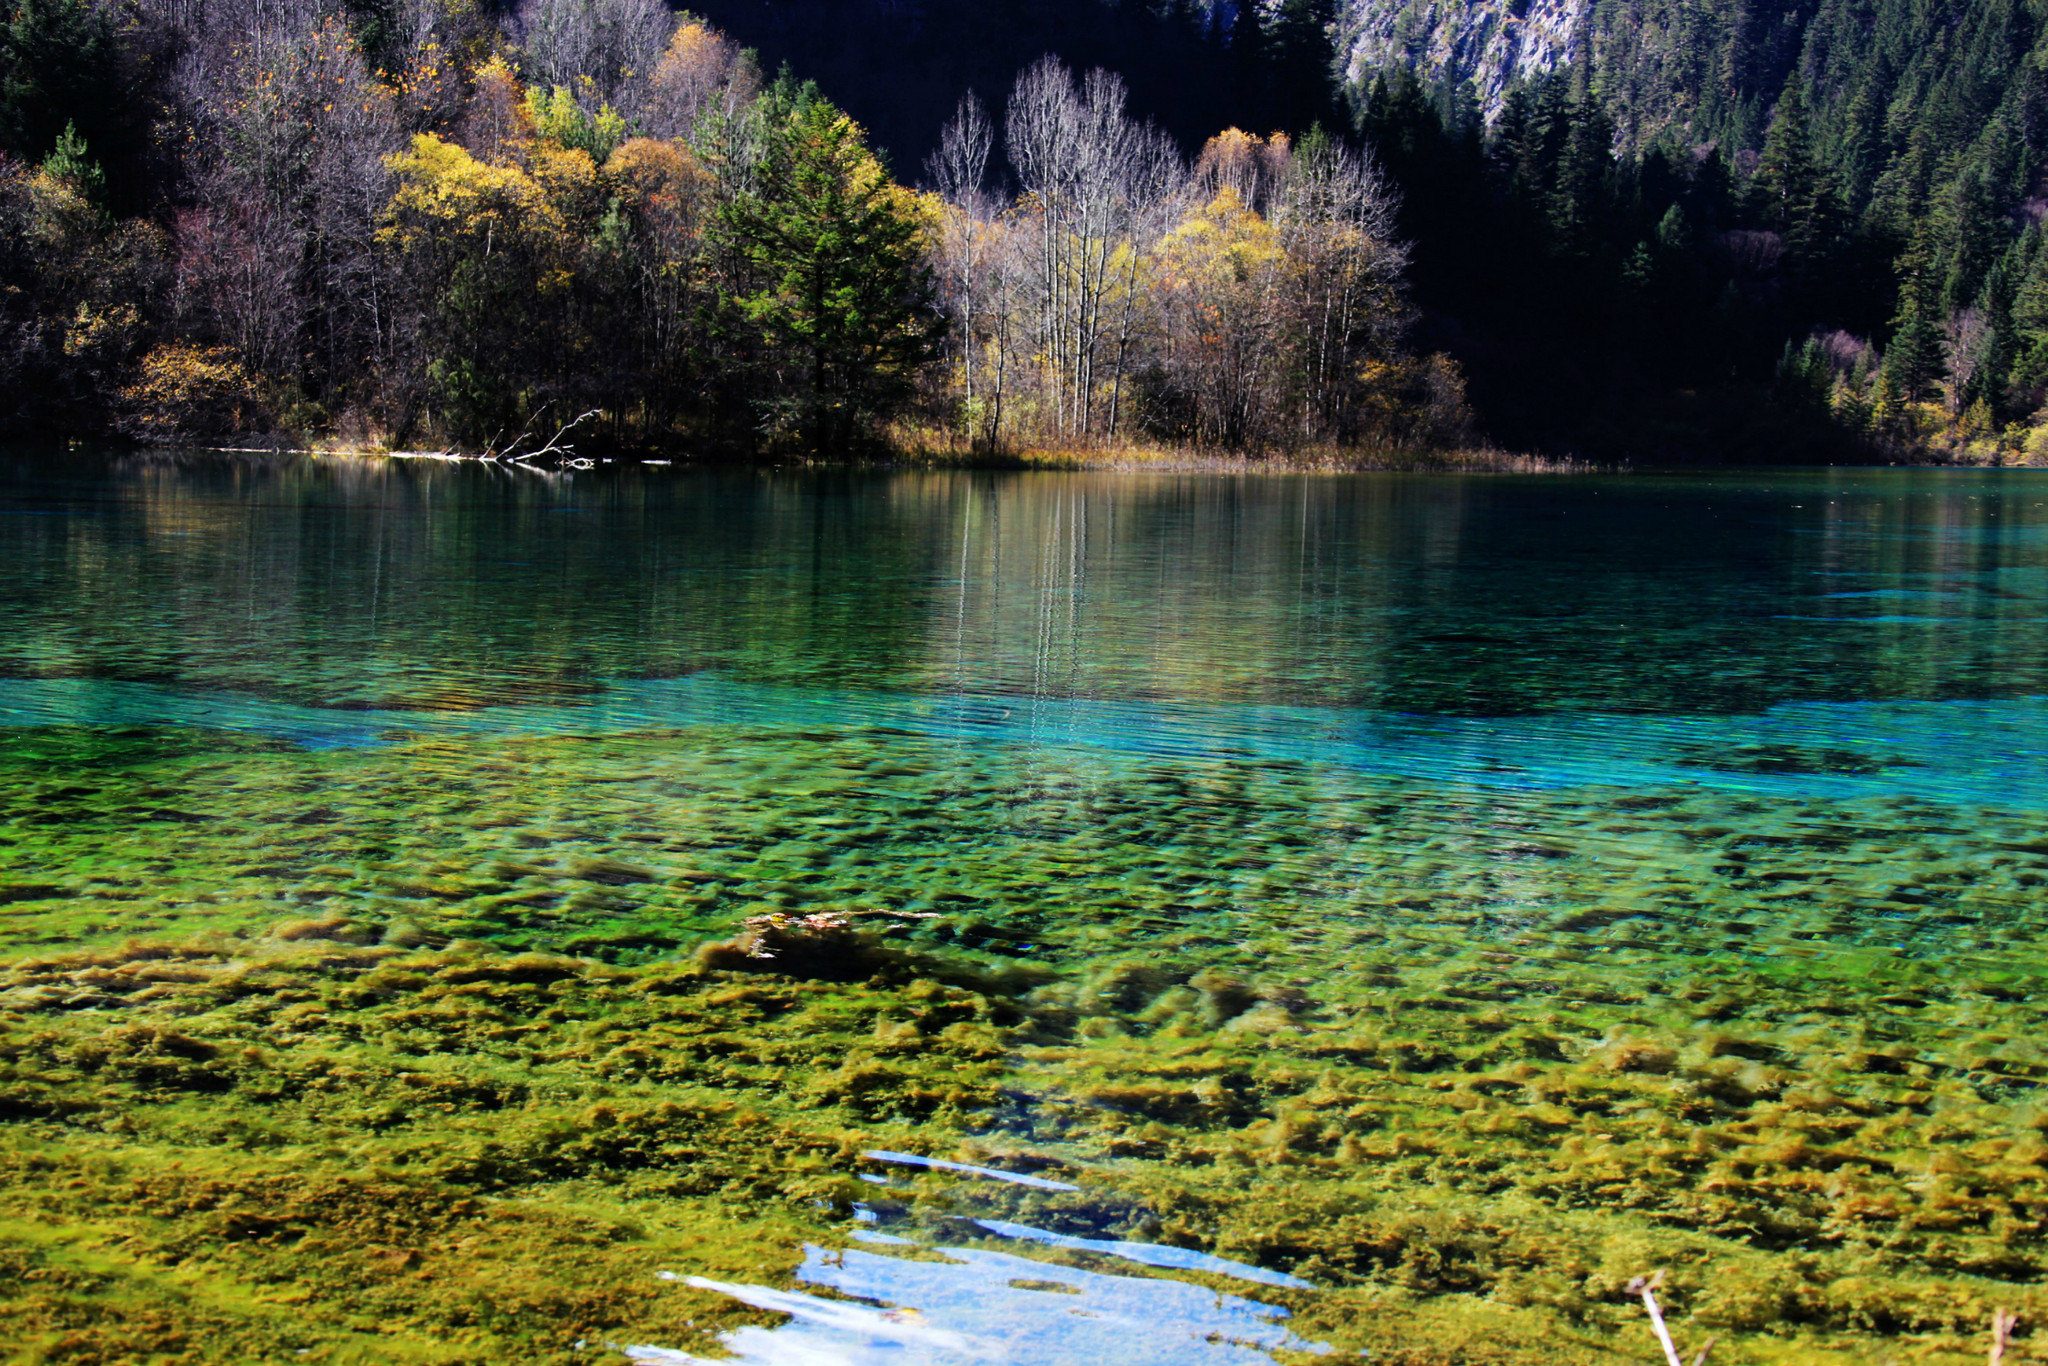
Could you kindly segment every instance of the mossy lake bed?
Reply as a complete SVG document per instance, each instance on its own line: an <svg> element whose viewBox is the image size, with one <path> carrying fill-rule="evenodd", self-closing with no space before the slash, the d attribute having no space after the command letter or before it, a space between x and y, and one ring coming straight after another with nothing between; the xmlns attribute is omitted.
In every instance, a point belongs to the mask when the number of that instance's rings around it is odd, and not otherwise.
<svg viewBox="0 0 2048 1366"><path fill-rule="evenodd" d="M2019 475L1809 474L1713 482L914 476L825 481L607 475L559 483L186 458L13 469L0 534L0 1340L14 1361L781 1361L1552 1362L1655 1360L1631 1278L1661 1268L1678 1343L1717 1362L1981 1362L1994 1308L2019 1312L2021 1361L2048 1303L2048 1049L2041 1000L2048 898L2048 495Z"/></svg>

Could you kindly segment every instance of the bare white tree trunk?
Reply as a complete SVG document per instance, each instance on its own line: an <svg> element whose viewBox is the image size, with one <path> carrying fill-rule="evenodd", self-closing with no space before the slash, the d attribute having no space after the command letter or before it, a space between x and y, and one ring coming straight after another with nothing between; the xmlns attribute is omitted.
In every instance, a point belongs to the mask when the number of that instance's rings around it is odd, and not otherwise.
<svg viewBox="0 0 2048 1366"><path fill-rule="evenodd" d="M995 134L982 103L971 94L962 99L953 120L944 127L939 147L925 163L928 179L947 206L940 242L940 276L954 324L953 330L965 408L971 423L975 399L975 367L987 255L993 228L991 207L984 189Z"/></svg>
<svg viewBox="0 0 2048 1366"><path fill-rule="evenodd" d="M1173 156L1164 136L1126 116L1126 92L1119 77L1096 69L1077 82L1057 59L1048 58L1022 73L1012 94L1006 122L1006 146L1028 202L1039 217L1042 353L1055 433L1086 439L1097 433L1097 397L1103 367L1110 368L1111 409L1120 402L1121 366L1127 349L1129 316L1111 298L1119 254L1141 248L1135 237L1167 180L1156 169Z"/></svg>

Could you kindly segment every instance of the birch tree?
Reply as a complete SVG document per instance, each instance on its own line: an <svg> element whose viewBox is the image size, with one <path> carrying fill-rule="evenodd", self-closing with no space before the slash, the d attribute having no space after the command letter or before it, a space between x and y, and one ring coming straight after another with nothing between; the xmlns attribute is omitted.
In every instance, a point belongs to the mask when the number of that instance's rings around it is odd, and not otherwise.
<svg viewBox="0 0 2048 1366"><path fill-rule="evenodd" d="M1272 211L1282 249L1291 263L1290 300L1300 401L1293 438L1353 441L1358 434L1355 394L1363 360L1374 353L1392 353L1409 323L1409 311L1400 291L1408 255L1395 234L1396 194L1367 153L1348 149L1326 135L1312 133L1289 160Z"/></svg>
<svg viewBox="0 0 2048 1366"><path fill-rule="evenodd" d="M649 136L688 139L696 133L700 117L714 113L728 117L751 102L759 92L760 81L751 59L732 39L694 20L680 24L654 68L640 119Z"/></svg>
<svg viewBox="0 0 2048 1366"><path fill-rule="evenodd" d="M677 26L675 16L661 0L524 0L510 26L521 47L520 68L528 84L541 88L568 87L594 107L609 103L630 121L638 118L647 95L649 84Z"/></svg>
<svg viewBox="0 0 2048 1366"><path fill-rule="evenodd" d="M986 322L987 279L999 232L994 203L985 190L995 133L983 104L971 93L962 99L952 120L943 128L940 144L926 161L927 179L942 204L936 242L938 297L952 324L948 336L950 359L962 388L963 410L970 434L980 430L984 419L976 388L976 368Z"/></svg>
<svg viewBox="0 0 2048 1366"><path fill-rule="evenodd" d="M191 319L232 347L253 370L303 386L310 396L339 397L384 358L396 311L374 233L392 184L383 160L402 146L390 93L372 77L343 21L329 17L292 34L277 29L242 51L240 65L222 75L204 106L196 179L202 206L180 218L180 296Z"/></svg>
<svg viewBox="0 0 2048 1366"><path fill-rule="evenodd" d="M1120 251L1143 249L1137 238L1159 189L1158 168L1174 159L1164 135L1127 117L1122 79L1097 68L1077 81L1063 64L1050 56L1020 74L1006 111L1005 146L1023 192L1022 208L1036 230L1035 272L1038 297L1035 333L1049 428L1061 437L1086 439L1102 433L1106 409L1115 407L1126 349L1104 344L1129 316L1116 308L1111 294L1119 276Z"/></svg>

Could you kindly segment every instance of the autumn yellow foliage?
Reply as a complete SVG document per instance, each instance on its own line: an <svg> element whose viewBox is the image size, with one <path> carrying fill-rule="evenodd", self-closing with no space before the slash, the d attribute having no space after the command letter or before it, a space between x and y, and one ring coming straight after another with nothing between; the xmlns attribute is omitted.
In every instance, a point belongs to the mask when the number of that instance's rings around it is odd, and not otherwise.
<svg viewBox="0 0 2048 1366"><path fill-rule="evenodd" d="M180 341L159 346L141 359L135 380L119 393L129 431L136 436L157 440L241 431L260 423L263 405L258 381L228 348L200 346Z"/></svg>

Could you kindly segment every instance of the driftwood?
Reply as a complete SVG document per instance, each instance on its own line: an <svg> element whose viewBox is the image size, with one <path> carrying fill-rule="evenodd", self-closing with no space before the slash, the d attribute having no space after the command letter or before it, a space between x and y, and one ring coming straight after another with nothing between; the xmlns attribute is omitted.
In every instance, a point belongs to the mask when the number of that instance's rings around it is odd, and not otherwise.
<svg viewBox="0 0 2048 1366"><path fill-rule="evenodd" d="M1651 1276L1637 1276L1628 1283L1627 1289L1630 1294L1639 1295L1649 1316L1653 1330L1662 1348L1668 1366L1686 1366L1667 1326L1654 1292L1663 1286L1664 1272L1660 1270ZM1706 1366L1712 1349L1719 1338L1711 1338L1693 1358L1691 1366Z"/></svg>
<svg viewBox="0 0 2048 1366"><path fill-rule="evenodd" d="M2012 1333L2018 1321L2017 1313L2005 1310L1994 1310L1991 1322L1992 1342L1988 1359L1988 1366L2003 1366L2006 1352L2012 1346Z"/></svg>
<svg viewBox="0 0 2048 1366"><path fill-rule="evenodd" d="M593 462L575 456L575 446L564 444L563 438L583 422L601 415L601 410L588 410L565 423L543 444L528 448L528 443L534 439L534 428L546 413L550 405L543 405L509 443L499 444L503 437L502 431L488 443L479 458L489 461L513 464L521 464L540 457L555 456L576 467L589 468Z"/></svg>

